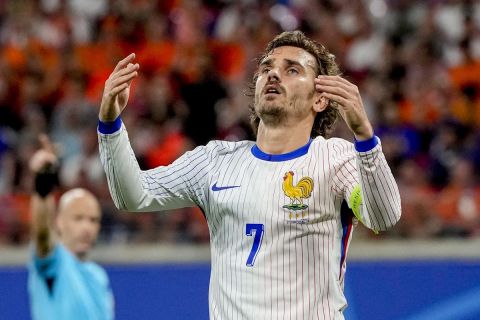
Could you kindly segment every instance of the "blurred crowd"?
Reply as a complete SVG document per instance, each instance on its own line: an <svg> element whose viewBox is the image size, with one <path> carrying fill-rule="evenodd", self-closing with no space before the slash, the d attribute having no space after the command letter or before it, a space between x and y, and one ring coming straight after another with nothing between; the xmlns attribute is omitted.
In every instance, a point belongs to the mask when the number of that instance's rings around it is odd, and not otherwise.
<svg viewBox="0 0 480 320"><path fill-rule="evenodd" d="M181 209L174 212L134 214L120 213L113 205L98 154L96 126L98 108L105 80L117 62L131 52L136 52L141 74L133 85L131 98L123 118L141 167L145 169L168 164L185 152L212 139L254 139L249 129L248 106L252 101L244 93L255 69L255 60L272 38L281 31L299 29L327 47L335 54L344 76L358 85L366 108L398 183L402 198L403 215L401 221L386 237L474 237L480 235L480 5L477 1L437 0L285 0L271 1L249 0L13 0L0 2L0 244L22 244L28 242L29 198L33 180L26 164L38 145L38 134L46 131L56 144L61 158L60 192L75 186L87 187L101 199L103 211L102 241L107 243L165 241L170 242L208 242L209 236L204 217L199 209ZM340 122L334 135L353 140L344 125Z"/></svg>

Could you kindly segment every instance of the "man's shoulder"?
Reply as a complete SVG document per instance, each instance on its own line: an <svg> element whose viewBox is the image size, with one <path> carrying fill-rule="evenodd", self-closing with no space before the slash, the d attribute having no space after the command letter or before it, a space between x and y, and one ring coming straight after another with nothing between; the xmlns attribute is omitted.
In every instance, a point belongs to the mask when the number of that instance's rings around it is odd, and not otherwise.
<svg viewBox="0 0 480 320"><path fill-rule="evenodd" d="M254 142L246 140L240 141L235 141L215 140L211 140L208 144L204 146L206 152L213 155L222 155L229 154L241 151L250 148L254 145Z"/></svg>
<svg viewBox="0 0 480 320"><path fill-rule="evenodd" d="M316 149L319 154L328 154L328 158L331 163L335 163L339 164L347 162L352 160L355 156L355 148L353 143L342 138L337 137L333 137L326 139L322 137L316 137L312 143Z"/></svg>
<svg viewBox="0 0 480 320"><path fill-rule="evenodd" d="M353 143L342 138L336 137L325 138L321 136L317 136L313 141L314 144L320 146L334 147L347 148L352 148L354 147Z"/></svg>
<svg viewBox="0 0 480 320"><path fill-rule="evenodd" d="M97 263L93 261L88 261L84 263L84 267L90 271L91 275L91 276L95 277L99 282L104 283L108 283L108 278L106 270L100 265Z"/></svg>

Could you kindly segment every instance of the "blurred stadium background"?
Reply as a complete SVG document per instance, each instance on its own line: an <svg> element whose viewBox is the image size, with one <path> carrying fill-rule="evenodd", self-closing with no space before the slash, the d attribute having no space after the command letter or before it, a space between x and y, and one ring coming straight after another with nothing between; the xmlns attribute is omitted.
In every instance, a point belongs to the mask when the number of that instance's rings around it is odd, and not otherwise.
<svg viewBox="0 0 480 320"><path fill-rule="evenodd" d="M27 169L28 160L36 148L38 133L47 132L58 145L61 152L61 191L74 186L83 186L93 191L101 200L103 210L102 233L93 258L106 266L114 289L118 319L208 319L207 295L209 271L208 230L202 214L196 209L182 209L167 213L129 214L116 210L110 197L99 159L96 134L97 112L104 82L118 60L131 52L136 52L141 76L134 82L133 95L123 117L142 169L170 163L182 153L211 139L252 139L248 122L248 98L243 94L255 67L254 60L273 36L284 30L301 29L335 53L345 76L359 86L367 111L400 187L403 211L401 222L387 234L375 235L360 227L354 236L346 279L346 293L350 302L346 319L480 319L480 11L479 1L439 0L280 0L276 1L240 0L3 0L0 7L0 319L28 319L25 264L29 239L29 199L32 178ZM335 135L352 140L343 123L339 123Z"/></svg>

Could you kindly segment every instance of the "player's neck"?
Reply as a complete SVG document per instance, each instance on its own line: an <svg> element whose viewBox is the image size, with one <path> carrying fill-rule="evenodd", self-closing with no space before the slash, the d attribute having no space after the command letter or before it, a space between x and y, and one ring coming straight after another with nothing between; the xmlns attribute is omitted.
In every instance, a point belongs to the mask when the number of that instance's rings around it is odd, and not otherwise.
<svg viewBox="0 0 480 320"><path fill-rule="evenodd" d="M266 126L261 120L258 128L256 144L264 152L270 154L282 154L290 152L300 148L306 144L307 144L310 138L311 128L311 123L297 123L292 126L285 125L273 127Z"/></svg>

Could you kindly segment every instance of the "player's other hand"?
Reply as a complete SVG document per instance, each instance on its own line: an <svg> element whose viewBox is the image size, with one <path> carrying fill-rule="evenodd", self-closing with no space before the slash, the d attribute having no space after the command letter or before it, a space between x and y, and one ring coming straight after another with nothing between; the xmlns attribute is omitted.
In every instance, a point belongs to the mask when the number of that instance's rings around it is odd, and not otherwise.
<svg viewBox="0 0 480 320"><path fill-rule="evenodd" d="M58 161L54 146L49 139L47 135L42 134L38 137L41 145L41 148L35 152L30 160L29 165L31 171L36 174L41 172L45 170L49 167L56 165Z"/></svg>
<svg viewBox="0 0 480 320"><path fill-rule="evenodd" d="M340 114L354 134L357 140L367 140L373 136L373 128L366 114L360 94L357 86L351 83L345 79L339 76L330 76L320 75L315 80L315 87L317 91L321 93L321 96L338 103L339 108L338 109Z"/></svg>
<svg viewBox="0 0 480 320"><path fill-rule="evenodd" d="M107 122L114 121L121 113L126 106L129 98L130 88L131 81L138 75L139 64L131 62L135 59L135 54L133 53L118 62L118 63L106 81L99 113L99 117L100 121Z"/></svg>

